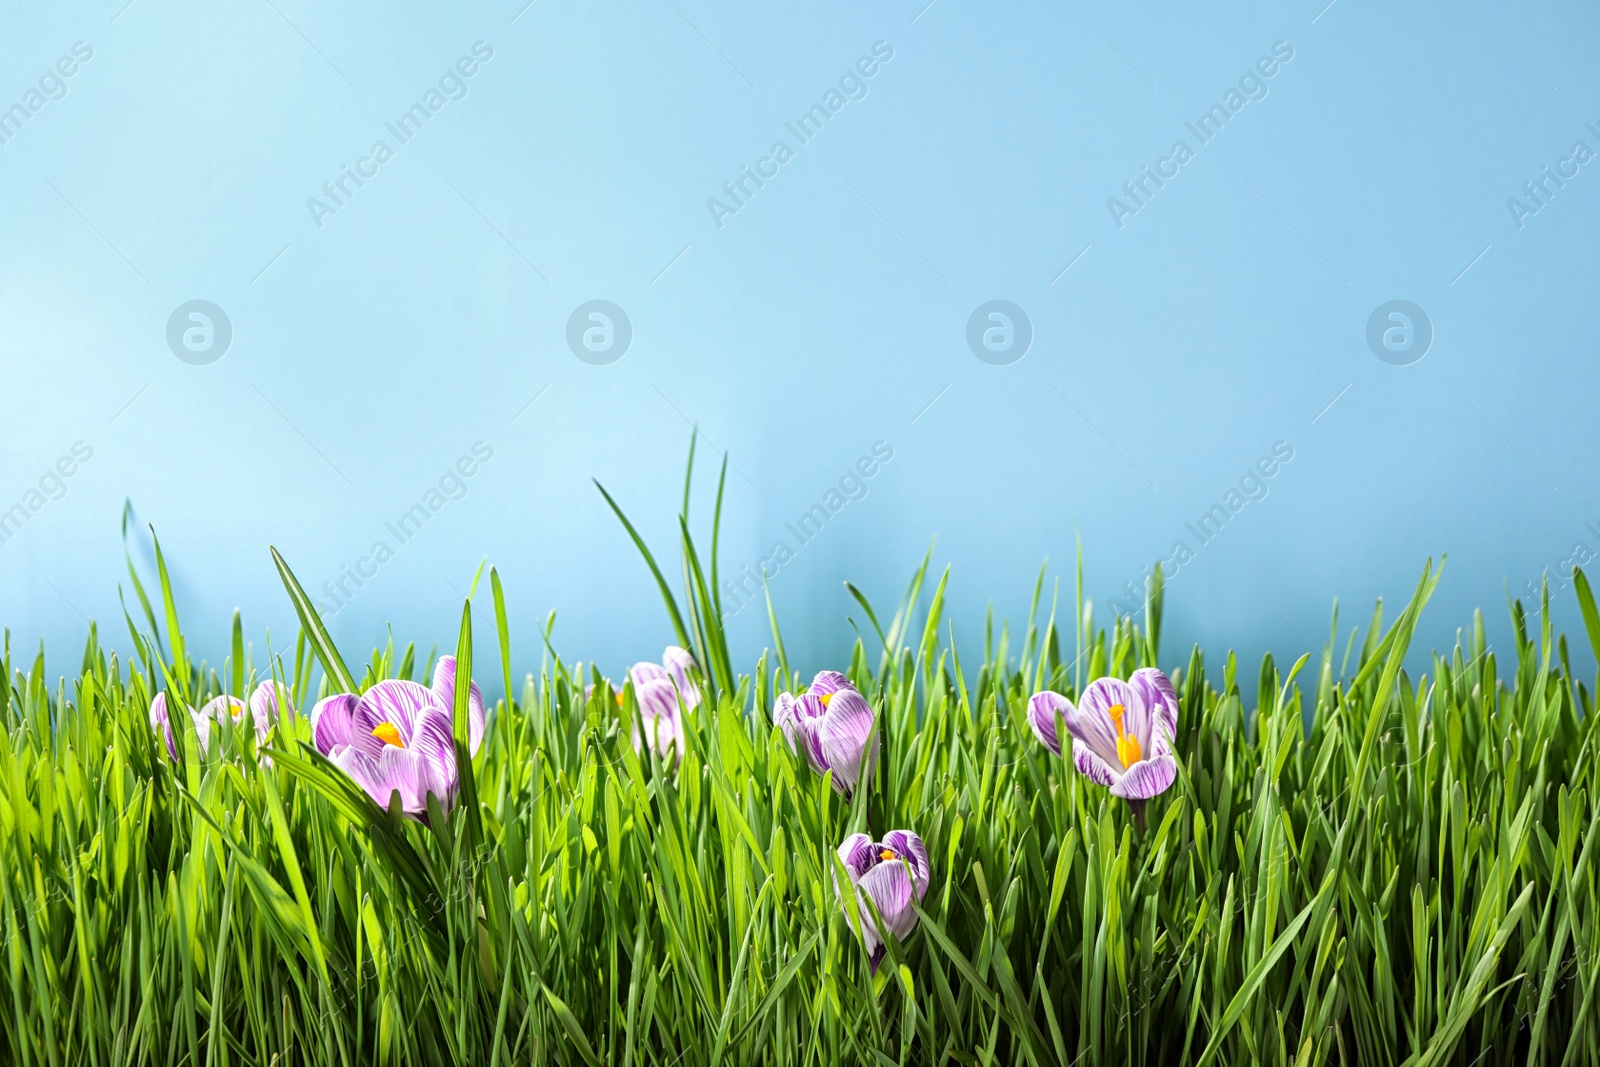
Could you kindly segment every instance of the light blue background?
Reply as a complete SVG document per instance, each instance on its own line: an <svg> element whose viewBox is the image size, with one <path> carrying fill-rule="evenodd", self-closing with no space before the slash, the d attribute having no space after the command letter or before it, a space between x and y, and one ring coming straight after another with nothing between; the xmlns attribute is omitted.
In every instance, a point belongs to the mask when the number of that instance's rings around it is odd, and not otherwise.
<svg viewBox="0 0 1600 1067"><path fill-rule="evenodd" d="M1599 16L1592 6L1478 0L1397 6L1354 0L1238 4L977 4L960 0L734 5L697 0L459 4L116 1L85 5L7 4L0 34L0 106L10 107L80 39L95 55L0 150L0 509L14 504L80 439L94 457L0 549L0 618L24 647L45 637L54 669L71 670L90 616L121 646L119 513L126 497L163 538L193 643L220 657L235 605L254 640L291 641L293 618L266 551L276 543L313 592L357 559L478 440L494 457L330 622L350 659L386 636L453 643L461 595L486 555L510 590L519 671L538 664L537 624L557 608L556 647L616 674L671 635L648 574L589 479L603 480L660 552L670 554L691 420L708 461L730 452L723 566L757 565L780 537L798 550L772 583L792 655L811 670L837 660L851 641L847 577L888 608L934 535L959 638L978 639L987 603L1019 625L1041 560L1049 556L1067 602L1076 531L1099 611L1180 537L1199 550L1170 583L1169 661L1193 643L1291 658L1323 641L1334 596L1360 622L1376 596L1403 599L1428 555L1451 555L1421 643L1442 646L1481 604L1503 648L1506 593L1600 539L1594 417L1600 163L1587 166L1519 229L1505 203L1600 125ZM495 53L450 102L320 229L306 205L479 40ZM997 297L1023 306L1035 329L1031 351L1009 367L980 363L963 338L971 310ZM1436 334L1426 358L1407 367L1381 363L1364 341L1371 311L1397 297L1423 306ZM568 314L597 297L625 307L635 338L619 363L592 367L566 348ZM166 347L167 316L193 298L224 307L235 337L219 363L191 367ZM783 530L879 440L895 455L808 546ZM1184 530L1280 440L1295 456L1209 545ZM785 129L880 40L895 54L813 141L801 147ZM1280 40L1294 56L1207 146L1184 130ZM1196 157L1119 230L1105 202L1182 138ZM781 138L796 157L719 229L706 203ZM731 622L742 664L769 642L763 611ZM1576 625L1567 592L1556 621Z"/></svg>

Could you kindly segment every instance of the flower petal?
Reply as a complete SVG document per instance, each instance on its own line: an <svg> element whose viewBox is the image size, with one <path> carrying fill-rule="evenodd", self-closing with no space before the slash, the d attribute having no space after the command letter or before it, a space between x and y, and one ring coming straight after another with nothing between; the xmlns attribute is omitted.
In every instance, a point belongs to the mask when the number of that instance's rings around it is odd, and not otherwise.
<svg viewBox="0 0 1600 1067"><path fill-rule="evenodd" d="M866 700L853 688L836 691L820 721L817 733L817 742L826 765L833 770L835 786L848 796L855 791L858 775L869 781L878 750L873 712ZM870 741L871 753L866 752Z"/></svg>
<svg viewBox="0 0 1600 1067"><path fill-rule="evenodd" d="M1057 726L1058 718L1070 721L1075 712L1073 705L1066 697L1052 691L1043 691L1033 695L1029 702L1027 717L1031 728L1042 743L1054 754L1058 756L1063 752Z"/></svg>
<svg viewBox="0 0 1600 1067"><path fill-rule="evenodd" d="M1175 742L1179 717L1179 705L1173 684L1165 673L1155 668L1142 668L1135 671L1129 680L1129 684L1136 694L1141 697L1157 718L1165 724L1169 741Z"/></svg>
<svg viewBox="0 0 1600 1067"><path fill-rule="evenodd" d="M1176 760L1171 754L1165 754L1152 759L1140 760L1127 770L1111 788L1112 795L1132 800L1147 800L1165 791L1171 787L1176 777Z"/></svg>
<svg viewBox="0 0 1600 1067"><path fill-rule="evenodd" d="M455 747L450 719L440 711L427 710L418 717L410 748L421 756L429 765L431 777L440 796L441 803L448 808L453 804L458 784Z"/></svg>
<svg viewBox="0 0 1600 1067"><path fill-rule="evenodd" d="M370 721L367 730L380 722L389 722L397 728L403 741L409 744L416 717L425 709L443 710L448 715L450 705L441 705L433 692L421 684L403 680L387 679L378 682L361 695L354 718L359 732L363 717Z"/></svg>
<svg viewBox="0 0 1600 1067"><path fill-rule="evenodd" d="M214 719L219 722L237 720L243 713L246 708L245 702L226 693L213 698L205 703L200 710L200 715L209 719Z"/></svg>
<svg viewBox="0 0 1600 1067"><path fill-rule="evenodd" d="M653 749L671 765L675 765L686 747L686 739L681 721L675 717L646 717L643 721L643 730L648 732ZM642 753L644 749L644 737L640 724L636 723L633 730L633 743L635 751Z"/></svg>
<svg viewBox="0 0 1600 1067"><path fill-rule="evenodd" d="M629 676L636 688L640 687L651 682L670 677L665 669L658 664L647 662L639 662L629 669Z"/></svg>
<svg viewBox="0 0 1600 1067"><path fill-rule="evenodd" d="M1135 699L1128 684L1116 678L1101 678L1090 683L1079 698L1075 715L1066 720L1072 735L1086 742L1109 767L1120 767L1122 763L1117 750L1117 732L1110 713L1110 707L1122 705L1124 717Z"/></svg>
<svg viewBox="0 0 1600 1067"><path fill-rule="evenodd" d="M693 710L701 700L700 693L689 672L697 667L695 661L688 652L677 646L669 646L664 650L662 664L664 669L673 681L682 697L685 710Z"/></svg>
<svg viewBox="0 0 1600 1067"><path fill-rule="evenodd" d="M1075 766L1080 773L1095 783L1102 786L1114 786L1124 773L1115 766L1107 763L1084 741L1073 738L1073 753Z"/></svg>
<svg viewBox="0 0 1600 1067"><path fill-rule="evenodd" d="M818 673L814 678L808 692L817 696L827 695L843 690L855 690L855 687L845 675L839 672L829 670L825 670Z"/></svg>
<svg viewBox="0 0 1600 1067"><path fill-rule="evenodd" d="M635 694L642 715L648 720L662 719L674 722L679 716L679 693L670 678L660 678L635 688Z"/></svg>
<svg viewBox="0 0 1600 1067"><path fill-rule="evenodd" d="M797 699L791 693L780 693L775 699L771 716L772 723L783 730L792 748L794 745L793 728L797 713Z"/></svg>
<svg viewBox="0 0 1600 1067"><path fill-rule="evenodd" d="M679 706L679 694L673 681L663 673L642 685L635 684L635 698L639 705L640 721L632 723L632 740L636 752L644 752L644 736L648 735L655 751L663 757L670 757L673 763L682 755L686 742Z"/></svg>
<svg viewBox="0 0 1600 1067"><path fill-rule="evenodd" d="M796 701L799 711L794 720L794 734L798 749L804 753L808 763L817 774L824 774L832 768L822 748L820 734L822 708L817 698L807 695Z"/></svg>
<svg viewBox="0 0 1600 1067"><path fill-rule="evenodd" d="M453 717L457 663L453 655L440 656L436 664L432 680L432 690L441 707L450 711ZM469 722L469 750L472 755L477 755L485 732L487 709L481 690L474 681L469 684L468 708Z"/></svg>
<svg viewBox="0 0 1600 1067"><path fill-rule="evenodd" d="M202 711L191 711L190 716L196 732L202 757L209 754L210 735L213 718Z"/></svg>
<svg viewBox="0 0 1600 1067"><path fill-rule="evenodd" d="M797 698L790 693L782 693L776 699L773 711L773 722L783 731L792 751L805 756L811 767L819 773L825 773L828 768L822 753L816 731L817 720L823 710L819 700L808 695Z"/></svg>
<svg viewBox="0 0 1600 1067"><path fill-rule="evenodd" d="M352 742L353 726L352 716L360 698L352 694L335 694L322 699L314 707L312 713L312 730L315 747L324 755L331 755L335 747L347 746Z"/></svg>
<svg viewBox="0 0 1600 1067"><path fill-rule="evenodd" d="M876 907L885 929L898 939L903 939L916 926L917 916L913 906L915 891L909 863L896 859L882 862L864 875L857 884L858 893L869 899ZM861 918L864 933L876 929L871 914L863 900L861 904Z"/></svg>
<svg viewBox="0 0 1600 1067"><path fill-rule="evenodd" d="M866 833L853 833L836 849L841 861L850 875L852 882L856 881L878 862L876 851L872 840ZM836 893L839 887L835 884Z"/></svg>
<svg viewBox="0 0 1600 1067"><path fill-rule="evenodd" d="M296 711L290 690L274 680L266 680L259 684L249 698L250 709L259 739L264 736L279 719L281 715L293 719Z"/></svg>
<svg viewBox="0 0 1600 1067"><path fill-rule="evenodd" d="M169 715L166 692L158 692L150 704L149 714L152 727L164 741L170 757L174 763L178 762L176 743Z"/></svg>
<svg viewBox="0 0 1600 1067"><path fill-rule="evenodd" d="M441 804L446 803L448 799L443 786L435 781L430 761L419 751L386 746L383 753L377 761L377 780L380 785L400 794L402 808L407 814L422 815L427 811L426 797L430 792L439 797ZM387 807L387 797L382 804Z"/></svg>
<svg viewBox="0 0 1600 1067"><path fill-rule="evenodd" d="M931 874L931 868L926 848L921 838L911 830L896 830L884 835L883 844L905 858L912 868L913 883L919 900L926 894Z"/></svg>
<svg viewBox="0 0 1600 1067"><path fill-rule="evenodd" d="M379 780L379 771L377 761L349 746L343 746L330 756L333 763L364 789L378 806L387 808L389 796L393 789L382 786Z"/></svg>

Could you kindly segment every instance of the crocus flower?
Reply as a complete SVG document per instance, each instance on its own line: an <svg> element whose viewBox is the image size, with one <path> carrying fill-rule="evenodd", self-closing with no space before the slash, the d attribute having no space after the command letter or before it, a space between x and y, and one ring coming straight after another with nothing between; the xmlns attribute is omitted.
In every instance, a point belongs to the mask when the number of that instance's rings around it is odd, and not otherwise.
<svg viewBox="0 0 1600 1067"><path fill-rule="evenodd" d="M152 727L164 741L170 757L175 763L179 759L166 693L160 691L152 700L149 711L149 715Z"/></svg>
<svg viewBox="0 0 1600 1067"><path fill-rule="evenodd" d="M451 724L456 666L454 657L442 657L435 670L433 689L405 680L381 680L361 695L339 694L322 699L312 711L313 739L317 748L363 787L379 806L388 807L392 795L399 794L402 811L417 817L426 815L428 794L433 793L445 809L453 805L459 784ZM486 706L476 684L469 690L469 750L476 754L485 730Z"/></svg>
<svg viewBox="0 0 1600 1067"><path fill-rule="evenodd" d="M917 915L913 905L924 897L930 881L930 866L926 849L919 836L908 830L890 831L877 843L864 833L851 834L838 848L838 854L856 891L862 939L874 974L887 953L879 928L866 902L870 900L887 932L902 941L916 925ZM835 888L842 905L843 897L835 875Z"/></svg>
<svg viewBox="0 0 1600 1067"><path fill-rule="evenodd" d="M201 753L209 753L211 723L230 721L241 728L248 709L258 745L263 742L278 718L280 708L293 715L293 703L288 689L271 680L261 683L251 694L248 704L236 697L225 694L212 698L198 710L190 713L199 741ZM162 736L173 759L177 761L176 744L166 695L163 691L153 700L150 711L152 727Z"/></svg>
<svg viewBox="0 0 1600 1067"><path fill-rule="evenodd" d="M664 650L663 663L640 662L631 667L629 673L640 710L642 723L634 723L633 742L636 751L643 751L645 730L649 733L652 746L659 755L676 761L683 753L686 743L682 714L694 709L701 700L700 692L688 672L696 666L691 654L676 646L670 646ZM620 706L623 699L622 692L616 692L616 698Z"/></svg>
<svg viewBox="0 0 1600 1067"><path fill-rule="evenodd" d="M629 674L636 690L643 690L646 686L666 682L670 684L681 698L685 711L691 711L700 703L701 695L689 672L697 666L691 654L678 646L668 646L663 653L662 663L643 662L637 663L630 669Z"/></svg>
<svg viewBox="0 0 1600 1067"><path fill-rule="evenodd" d="M1077 706L1058 693L1046 691L1035 694L1029 702L1028 719L1036 735L1054 754L1061 755L1063 745L1056 726L1058 716L1071 734L1074 762L1079 772L1097 784L1110 787L1112 794L1139 804L1167 790L1176 778L1176 762L1173 749L1178 719L1178 704L1174 688L1165 674L1155 668L1141 668L1126 682L1113 678L1098 679L1085 688Z"/></svg>
<svg viewBox="0 0 1600 1067"><path fill-rule="evenodd" d="M774 703L773 722L781 728L795 752L803 750L813 769L820 774L833 771L833 787L845 796L853 795L860 774L863 788L868 782L877 759L878 745L873 712L869 703L842 673L822 670L815 678L809 689L798 697L788 693L780 694ZM870 742L871 751L862 762Z"/></svg>

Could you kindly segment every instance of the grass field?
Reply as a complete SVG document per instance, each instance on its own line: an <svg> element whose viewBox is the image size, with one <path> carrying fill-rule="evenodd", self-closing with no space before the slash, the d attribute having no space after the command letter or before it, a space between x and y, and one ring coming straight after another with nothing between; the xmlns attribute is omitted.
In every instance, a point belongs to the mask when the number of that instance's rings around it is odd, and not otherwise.
<svg viewBox="0 0 1600 1067"><path fill-rule="evenodd" d="M1409 603L1343 635L1336 616L1324 654L1289 665L1162 652L1158 585L1142 618L1101 628L1080 593L1058 605L1042 572L1029 619L1014 632L990 623L982 648L951 645L940 577L924 562L899 605L855 616L865 635L847 664L790 664L775 619L772 652L741 669L728 660L713 564L690 542L686 490L680 592L661 574L664 638L692 652L700 703L682 714L681 748L633 747L644 687L627 684L620 704L597 668L563 661L551 647L539 676L511 677L506 595L491 571L449 643L460 667L449 708L455 795L412 816L381 808L314 745L309 712L319 698L392 678L431 678L431 664L391 644L345 660L283 567L305 629L279 659L249 662L240 621L220 669L191 662L165 571L129 589L128 654L120 656L91 628L77 678L53 680L7 645L0 701L0 903L4 935L0 1062L19 1064L591 1064L1600 1063L1600 907L1594 870L1596 758L1590 690L1569 671L1566 641L1514 614L1515 648L1487 650L1481 617L1418 678L1401 668L1438 571L1427 566ZM1138 812L1043 746L1026 722L1029 696L1047 687L1075 698L1092 679L1163 666L1178 688L1177 781ZM793 752L770 709L824 666L844 671L874 710L877 747L850 797ZM857 830L880 842L892 830L913 830L927 846L928 884L875 971L868 957L836 848ZM186 709L276 678L293 696L265 738L218 721L204 748ZM470 755L468 676L491 697L481 749ZM149 718L158 690L171 702L176 763ZM1600 652L1600 619L1581 575L1575 585L1589 640Z"/></svg>

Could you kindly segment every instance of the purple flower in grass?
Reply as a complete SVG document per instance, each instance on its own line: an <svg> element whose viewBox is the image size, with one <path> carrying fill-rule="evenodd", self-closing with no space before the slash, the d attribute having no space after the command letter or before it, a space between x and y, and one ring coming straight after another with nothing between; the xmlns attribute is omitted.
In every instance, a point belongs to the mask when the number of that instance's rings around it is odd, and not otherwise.
<svg viewBox="0 0 1600 1067"><path fill-rule="evenodd" d="M895 830L876 843L865 833L852 834L838 847L838 854L856 891L862 939L874 974L888 952L881 935L884 930L898 940L904 940L916 925L917 915L913 905L924 897L930 882L930 866L927 851L919 836L909 830ZM842 905L843 896L835 873L835 888ZM883 930L873 916L868 900L877 911Z"/></svg>
<svg viewBox="0 0 1600 1067"><path fill-rule="evenodd" d="M1126 682L1113 678L1099 678L1084 689L1077 706L1058 693L1046 691L1035 694L1029 702L1028 721L1038 737L1054 754L1062 754L1062 742L1057 729L1058 718L1071 735L1074 762L1079 772L1097 784L1110 787L1112 795L1128 799L1137 806L1170 788L1176 777L1176 761L1173 750L1178 720L1178 704L1174 688L1165 674L1155 668L1141 668Z"/></svg>
<svg viewBox="0 0 1600 1067"><path fill-rule="evenodd" d="M689 672L697 667L694 659L688 652L678 646L668 646L663 653L662 663L643 662L637 663L628 671L636 690L642 690L647 686L665 683L673 687L673 691L681 697L684 710L691 711L699 705L701 695Z"/></svg>
<svg viewBox="0 0 1600 1067"><path fill-rule="evenodd" d="M294 710L292 698L286 687L269 680L261 683L251 694L248 703L230 695L220 695L208 701L198 710L189 712L199 740L202 754L209 753L211 727L213 722L232 722L237 729L244 728L246 712L258 745L264 742L272 727L278 720L281 709L292 717ZM152 726L162 737L173 760L177 760L176 742L166 695L163 691L151 702L150 715ZM264 758L263 762L270 765L270 761Z"/></svg>
<svg viewBox="0 0 1600 1067"><path fill-rule="evenodd" d="M843 674L824 670L817 675L809 689L798 697L784 692L776 698L772 716L774 723L780 726L794 751L803 751L812 768L821 775L833 771L833 787L846 797L853 794L858 784L867 786L877 758L878 746L874 715L870 704Z"/></svg>
<svg viewBox="0 0 1600 1067"><path fill-rule="evenodd" d="M173 727L171 721L166 692L158 692L152 701L149 710L150 721L154 731L163 739L170 757L175 763L179 759Z"/></svg>
<svg viewBox="0 0 1600 1067"><path fill-rule="evenodd" d="M699 705L701 695L689 672L697 666L691 655L676 645L664 649L662 664L641 661L628 670L643 721L633 723L633 743L636 751L643 752L646 732L654 750L661 756L674 762L682 756L686 743L683 715ZM620 706L623 701L623 695L619 690L615 697Z"/></svg>
<svg viewBox="0 0 1600 1067"><path fill-rule="evenodd" d="M365 789L377 804L387 808L393 795L399 794L401 808L406 814L419 817L426 815L428 794L434 794L443 808L453 807L459 785L451 724L456 666L453 656L440 658L431 689L414 682L393 679L378 682L361 695L337 694L318 702L312 714L313 741L318 749ZM485 733L486 707L475 683L469 695L469 750L475 754Z"/></svg>

